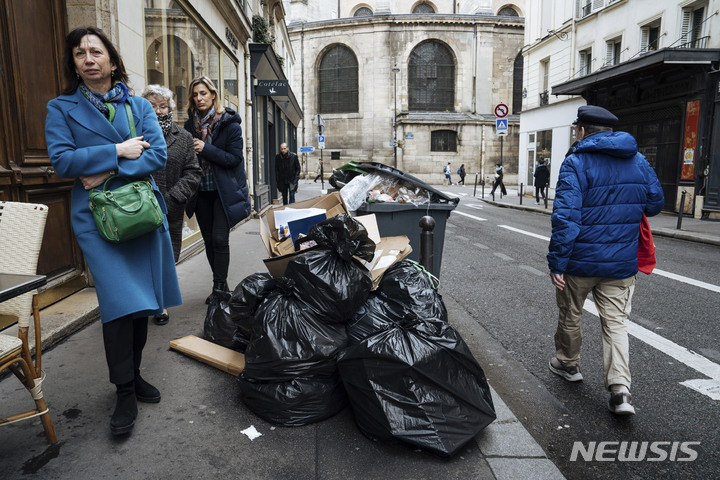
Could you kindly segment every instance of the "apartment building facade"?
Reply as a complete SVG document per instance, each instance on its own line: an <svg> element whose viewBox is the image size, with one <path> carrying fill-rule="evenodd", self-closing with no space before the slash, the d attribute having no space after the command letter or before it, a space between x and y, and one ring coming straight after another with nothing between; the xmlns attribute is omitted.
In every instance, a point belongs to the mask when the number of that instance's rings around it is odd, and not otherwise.
<svg viewBox="0 0 720 480"><path fill-rule="evenodd" d="M720 157L717 152L720 139L718 72L720 64L720 37L712 34L720 30L720 2L712 0L695 1L607 0L572 0L554 1L536 0L529 3L524 52L525 67L523 111L520 122L520 167L528 184L532 185L532 172L539 158L549 159L551 167L551 189L555 183L562 160L573 141L570 126L576 115L577 107L586 104L600 105L614 112L621 119L617 129L629 132L637 139L639 148L656 171L663 186L667 211L702 212L707 217L720 212Z"/></svg>

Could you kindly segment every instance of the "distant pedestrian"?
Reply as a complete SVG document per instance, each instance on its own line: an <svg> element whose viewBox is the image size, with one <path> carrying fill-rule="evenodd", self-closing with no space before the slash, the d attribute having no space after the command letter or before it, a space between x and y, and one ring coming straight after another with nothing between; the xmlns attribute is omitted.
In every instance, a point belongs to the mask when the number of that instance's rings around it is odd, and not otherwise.
<svg viewBox="0 0 720 480"><path fill-rule="evenodd" d="M544 159L540 159L534 173L535 195L536 201L536 205L540 203L539 199L541 194L544 201L546 197L545 192L545 187L548 185L550 173L547 167L544 162Z"/></svg>
<svg viewBox="0 0 720 480"><path fill-rule="evenodd" d="M447 181L449 185L452 185L451 174L452 169L451 168L451 164L449 161L446 166L443 169L444 174Z"/></svg>
<svg viewBox="0 0 720 480"><path fill-rule="evenodd" d="M314 180L314 182L317 182L317 180L322 178L323 172L323 166L322 159L319 158L317 164L317 175Z"/></svg>
<svg viewBox="0 0 720 480"><path fill-rule="evenodd" d="M466 173L465 168L463 163L458 169L457 172L460 177L460 181L457 183L465 185L465 179Z"/></svg>
<svg viewBox="0 0 720 480"><path fill-rule="evenodd" d="M560 168L552 214L552 234L547 257L552 282L555 287L559 316L555 337L556 356L550 359L549 370L570 382L583 380L579 366L582 338L580 322L586 298L591 292L600 317L605 387L610 391L609 410L616 414L635 414L630 388L629 347L626 320L630 311L630 304L638 268L638 240L643 214L650 216L658 214L664 206L663 191L656 174L644 156L638 153L636 140L629 133L612 131L618 117L598 106L581 106L578 110L575 130L578 141L572 146Z"/></svg>
<svg viewBox="0 0 720 480"><path fill-rule="evenodd" d="M294 152L290 152L287 144L283 142L280 146L280 153L275 156L275 169L277 182L277 186L281 193L284 205L295 202L295 193L297 192L300 173L300 166L298 158Z"/></svg>
<svg viewBox="0 0 720 480"><path fill-rule="evenodd" d="M502 164L496 162L496 167L494 177L493 187L490 193L493 195L497 187L499 186L501 190L501 195L507 195L507 192L503 182L503 178L504 174Z"/></svg>

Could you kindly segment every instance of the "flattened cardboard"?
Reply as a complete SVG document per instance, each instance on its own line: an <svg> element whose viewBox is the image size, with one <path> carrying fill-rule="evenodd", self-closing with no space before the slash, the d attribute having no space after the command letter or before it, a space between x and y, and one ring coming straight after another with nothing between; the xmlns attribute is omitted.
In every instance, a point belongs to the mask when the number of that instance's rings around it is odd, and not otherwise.
<svg viewBox="0 0 720 480"><path fill-rule="evenodd" d="M170 341L170 348L178 351L202 362L236 376L240 374L244 369L245 365L245 359L242 353L226 348L193 335L189 335L178 339Z"/></svg>

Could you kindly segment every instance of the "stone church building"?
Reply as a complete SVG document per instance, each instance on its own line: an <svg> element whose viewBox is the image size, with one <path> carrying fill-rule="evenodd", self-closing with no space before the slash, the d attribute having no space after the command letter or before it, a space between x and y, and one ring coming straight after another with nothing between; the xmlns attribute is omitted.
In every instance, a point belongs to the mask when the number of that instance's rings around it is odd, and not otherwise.
<svg viewBox="0 0 720 480"><path fill-rule="evenodd" d="M374 161L394 166L427 182L440 183L443 166L450 162L454 173L463 163L468 174L467 183L472 184L476 173L486 180L492 178L495 162L504 162L507 183L513 183L517 176L519 110L522 102L522 57L520 53L524 39L524 1L509 3L498 1L419 1L415 0L357 1L283 0L295 63L288 75L304 116L298 130L298 146L315 146L316 151L303 156L304 167L313 170L319 156L317 114L324 124L325 147L323 154L326 172L350 161ZM496 135L496 111L507 114L507 136Z"/></svg>

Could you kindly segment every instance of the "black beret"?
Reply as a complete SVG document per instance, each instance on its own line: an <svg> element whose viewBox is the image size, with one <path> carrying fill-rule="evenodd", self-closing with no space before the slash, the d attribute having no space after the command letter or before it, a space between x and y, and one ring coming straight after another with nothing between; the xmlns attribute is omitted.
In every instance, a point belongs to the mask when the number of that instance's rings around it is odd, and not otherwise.
<svg viewBox="0 0 720 480"><path fill-rule="evenodd" d="M613 127L618 123L618 119L616 116L606 109L598 106L590 105L578 107L577 119L573 123L574 125L578 123Z"/></svg>

